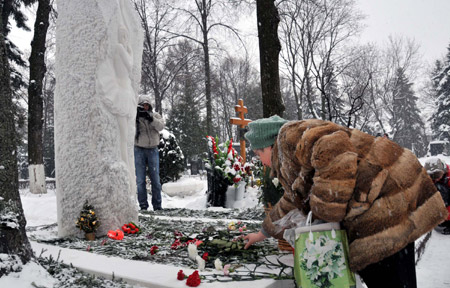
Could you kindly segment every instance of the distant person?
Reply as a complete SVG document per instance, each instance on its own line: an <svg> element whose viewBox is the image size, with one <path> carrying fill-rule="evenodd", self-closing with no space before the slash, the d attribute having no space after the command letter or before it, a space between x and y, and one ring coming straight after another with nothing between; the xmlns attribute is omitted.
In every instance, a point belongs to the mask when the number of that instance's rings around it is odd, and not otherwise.
<svg viewBox="0 0 450 288"><path fill-rule="evenodd" d="M445 164L441 159L437 158L431 158L426 161L424 166L439 192L440 192L448 211L450 212L450 169L449 165ZM438 231L446 235L450 235L450 214L446 221L439 225Z"/></svg>
<svg viewBox="0 0 450 288"><path fill-rule="evenodd" d="M273 176L278 178L284 189L284 194L264 220L261 231L244 236L247 241L245 248L270 236L282 239L284 230L273 223L294 209L299 209L305 215L312 211L313 217L328 222L340 222L347 233L349 241L349 264L352 271L358 272L369 288L389 287L416 288L414 241L447 218L447 213L442 198L425 170L411 151L381 137L377 137L327 121L315 119L289 122L277 116L249 122L249 131L245 135L253 150L260 158L263 164L272 168Z"/></svg>
<svg viewBox="0 0 450 288"><path fill-rule="evenodd" d="M386 133L380 134L382 133L378 133L377 132L376 137L382 137L388 139L389 139L389 135Z"/></svg>
<svg viewBox="0 0 450 288"><path fill-rule="evenodd" d="M136 131L134 148L135 162L136 178L138 199L139 205L141 210L147 210L149 206L147 198L146 179L146 168L148 167L151 184L153 210L161 210L162 208L161 190L159 162L159 156L158 145L160 141L159 131L163 130L165 124L161 115L153 111L149 96L139 96L136 119Z"/></svg>

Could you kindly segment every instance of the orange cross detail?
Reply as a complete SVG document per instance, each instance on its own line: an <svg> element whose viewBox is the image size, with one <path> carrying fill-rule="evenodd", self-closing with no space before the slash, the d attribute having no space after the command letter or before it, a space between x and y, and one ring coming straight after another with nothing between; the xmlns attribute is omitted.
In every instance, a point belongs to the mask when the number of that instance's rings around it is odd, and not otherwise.
<svg viewBox="0 0 450 288"><path fill-rule="evenodd" d="M235 111L239 113L238 114L239 118L235 117L230 118L230 123L233 125L238 125L241 129L246 128L244 127L248 125L248 123L253 122L249 119L245 119L244 114L248 113L248 109L244 106L242 98L238 100L238 105L235 106ZM246 160L245 145L245 141L244 139L240 139L240 147L241 157L243 158L244 164Z"/></svg>

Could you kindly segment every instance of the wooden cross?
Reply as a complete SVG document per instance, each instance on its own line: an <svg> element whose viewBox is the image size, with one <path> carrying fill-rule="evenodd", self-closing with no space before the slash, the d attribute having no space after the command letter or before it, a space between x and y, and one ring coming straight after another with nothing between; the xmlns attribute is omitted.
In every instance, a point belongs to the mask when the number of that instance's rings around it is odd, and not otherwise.
<svg viewBox="0 0 450 288"><path fill-rule="evenodd" d="M235 105L235 111L239 113L238 114L239 118L235 117L231 117L229 122L233 125L238 125L238 130L243 131L245 127L249 124L247 123L253 122L249 119L245 119L244 116L245 113L248 113L248 109L244 106L242 98L238 100L238 105ZM246 162L245 141L244 136L243 138L243 133L240 133L240 151L241 156L243 159L244 163Z"/></svg>

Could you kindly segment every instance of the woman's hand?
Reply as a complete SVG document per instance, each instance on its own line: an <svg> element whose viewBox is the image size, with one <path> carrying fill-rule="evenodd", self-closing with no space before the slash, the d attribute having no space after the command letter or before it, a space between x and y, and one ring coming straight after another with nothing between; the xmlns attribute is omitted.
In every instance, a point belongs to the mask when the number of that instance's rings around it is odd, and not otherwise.
<svg viewBox="0 0 450 288"><path fill-rule="evenodd" d="M258 233L253 233L246 235L243 239L248 241L245 246L244 249L248 249L251 245L257 242L263 241L263 240L267 238L260 230Z"/></svg>

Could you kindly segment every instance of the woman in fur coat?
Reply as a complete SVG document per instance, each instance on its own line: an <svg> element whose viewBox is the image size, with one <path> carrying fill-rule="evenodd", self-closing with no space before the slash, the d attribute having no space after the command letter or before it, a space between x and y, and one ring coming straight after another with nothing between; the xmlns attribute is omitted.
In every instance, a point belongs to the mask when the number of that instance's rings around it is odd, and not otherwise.
<svg viewBox="0 0 450 288"><path fill-rule="evenodd" d="M437 191L426 171L412 152L383 137L375 137L357 130L341 126L331 122L315 119L289 122L277 116L249 122L249 131L245 135L255 153L259 155L263 164L272 168L273 176L278 178L285 191L283 196L265 219L260 232L245 235L246 244L245 248L270 236L282 239L283 231L279 232L272 224L294 209L299 208L305 216L311 210L314 217L329 222L340 222L347 232L349 243L349 262L351 270L359 273L368 287L393 287L412 288L416 287L414 248L414 241L447 218L447 212L441 196Z"/></svg>

